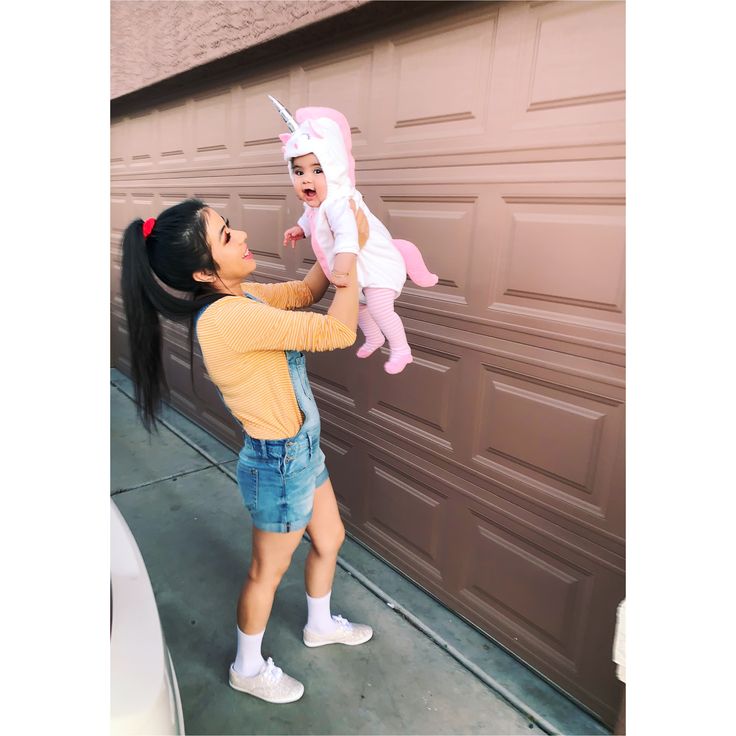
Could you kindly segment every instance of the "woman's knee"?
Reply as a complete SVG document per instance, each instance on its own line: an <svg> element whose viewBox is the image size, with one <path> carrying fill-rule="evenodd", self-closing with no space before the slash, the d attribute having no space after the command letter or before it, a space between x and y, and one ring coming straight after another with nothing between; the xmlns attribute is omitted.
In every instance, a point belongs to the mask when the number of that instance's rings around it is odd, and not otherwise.
<svg viewBox="0 0 736 736"><path fill-rule="evenodd" d="M311 540L312 546L316 553L321 556L336 556L344 542L346 537L345 529L342 523L327 533L322 533L313 536Z"/></svg>
<svg viewBox="0 0 736 736"><path fill-rule="evenodd" d="M286 560L270 560L266 562L257 559L253 559L250 566L248 574L248 580L259 585L269 585L275 589L279 584L290 565L290 559Z"/></svg>

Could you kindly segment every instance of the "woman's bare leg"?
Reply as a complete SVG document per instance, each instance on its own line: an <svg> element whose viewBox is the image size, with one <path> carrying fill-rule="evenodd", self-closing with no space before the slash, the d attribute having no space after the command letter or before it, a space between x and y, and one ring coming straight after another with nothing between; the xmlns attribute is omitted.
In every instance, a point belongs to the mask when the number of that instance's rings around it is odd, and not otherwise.
<svg viewBox="0 0 736 736"><path fill-rule="evenodd" d="M270 614L276 590L284 574L288 570L292 556L304 533L304 529L292 532L280 533L263 531L254 527L252 541L252 558L248 576L243 586L238 604L237 613L238 628L246 634L253 635L265 630Z"/></svg>
<svg viewBox="0 0 736 736"><path fill-rule="evenodd" d="M311 546L305 565L305 582L307 594L308 619L304 631L304 643L311 648L328 644L345 644L353 646L367 642L373 635L373 629L368 625L351 623L341 616L331 616L331 595L338 553L345 538L345 530L341 520L332 485L328 479L316 492L313 516L307 527L311 540Z"/></svg>
<svg viewBox="0 0 736 736"><path fill-rule="evenodd" d="M336 499L330 480L328 479L315 491L313 515L306 528L311 540L311 547L306 559L305 568L305 585L307 594L313 598L321 598L331 591L335 573L337 556L345 538L345 529L340 517Z"/></svg>

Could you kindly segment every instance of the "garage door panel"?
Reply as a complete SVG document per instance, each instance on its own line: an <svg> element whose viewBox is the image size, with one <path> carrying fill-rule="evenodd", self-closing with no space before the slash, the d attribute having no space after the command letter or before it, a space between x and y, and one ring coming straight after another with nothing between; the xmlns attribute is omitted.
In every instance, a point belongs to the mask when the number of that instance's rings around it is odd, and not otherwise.
<svg viewBox="0 0 736 736"><path fill-rule="evenodd" d="M219 414L209 410L209 408L200 408L197 414L198 423L205 427L218 437L222 439L225 444L230 447L239 449L242 444L242 430L234 421L230 415Z"/></svg>
<svg viewBox="0 0 736 736"><path fill-rule="evenodd" d="M396 466L386 462L383 458L369 453L372 469L370 483L371 490L367 500L367 518L363 526L373 537L381 539L384 545L392 548L403 557L410 557L423 573L438 582L442 581L441 558L445 533L445 518L448 499L447 494L423 482L418 477L408 475Z"/></svg>
<svg viewBox="0 0 736 736"><path fill-rule="evenodd" d="M236 133L239 145L238 158L243 164L253 165L264 160L272 160L276 156L280 157L282 144L278 137L279 132L273 123L280 118L275 117L274 109L268 97L269 94L282 102L288 109L292 109L290 98L290 75L279 74L261 82L241 85L235 92L236 120Z"/></svg>
<svg viewBox="0 0 736 736"><path fill-rule="evenodd" d="M169 398L170 402L186 415L190 416L194 413L199 413L199 408L195 402L191 401L189 392L183 393L175 388L171 388Z"/></svg>
<svg viewBox="0 0 736 736"><path fill-rule="evenodd" d="M128 132L128 125L125 119L111 122L110 131L110 171L111 175L124 173L128 165L125 159L129 139Z"/></svg>
<svg viewBox="0 0 736 736"><path fill-rule="evenodd" d="M355 158L359 158L367 147L373 131L371 126L372 112L371 108L373 77L374 51L372 46L366 46L336 55L322 56L317 63L304 63L302 76L298 83L300 93L292 109L293 113L298 107L309 106L325 106L325 100L331 100L330 106L343 113L352 127L352 151ZM275 117L273 111L269 117Z"/></svg>
<svg viewBox="0 0 736 736"><path fill-rule="evenodd" d="M122 309L122 299L120 298L121 288L122 262L122 232L112 229L111 235L110 256L110 262L111 270L110 277L111 295L114 302L117 299Z"/></svg>
<svg viewBox="0 0 736 736"><path fill-rule="evenodd" d="M157 197L154 192L144 191L133 191L130 196L128 211L130 219L126 225L133 219L140 218L144 220L152 216L159 210L156 209Z"/></svg>
<svg viewBox="0 0 736 736"><path fill-rule="evenodd" d="M111 327L110 346L113 365L117 366L127 374L131 376L132 368L130 359L129 334L122 304L122 299L117 303L113 302L111 309Z"/></svg>
<svg viewBox="0 0 736 736"><path fill-rule="evenodd" d="M481 381L478 387L478 416L471 465L493 482L502 483L538 503L549 504L591 524L616 534L624 531L607 516L612 497L614 472L618 459L616 453L623 427L623 406L618 400L564 386L564 378L549 371L544 378L530 376L521 369L510 370L481 359Z"/></svg>
<svg viewBox="0 0 736 736"><path fill-rule="evenodd" d="M192 152L189 143L189 119L187 102L178 101L174 103L159 106L155 115L155 123L157 131L156 144L156 164L163 168L179 167L192 163Z"/></svg>
<svg viewBox="0 0 736 736"><path fill-rule="evenodd" d="M357 382L356 375L351 371L348 361L330 361L330 353L314 353L307 356L310 380L314 394L320 397L324 397L329 403L339 405L350 410L355 410L361 403L360 398L361 392L352 390Z"/></svg>
<svg viewBox="0 0 736 736"><path fill-rule="evenodd" d="M507 316L516 306L526 311L535 310L553 320L565 319L573 323L576 316L582 322L610 323L612 329L620 328L624 320L625 228L623 202L615 203L610 198L550 196L506 195L502 198L505 205L499 215L498 224L502 237L499 246L498 270L490 310L501 307Z"/></svg>
<svg viewBox="0 0 736 736"><path fill-rule="evenodd" d="M199 393L196 376L192 374L188 349L186 345L186 338L181 334L174 334L175 325L167 321L164 328L163 356L163 364L167 382L173 398L180 401L179 405L185 412L198 410L202 398L195 395L195 389Z"/></svg>
<svg viewBox="0 0 736 736"><path fill-rule="evenodd" d="M117 191L111 192L110 219L111 228L121 233L125 230L132 218L130 212L128 198L125 192ZM112 239L115 240L114 236Z"/></svg>
<svg viewBox="0 0 736 736"><path fill-rule="evenodd" d="M453 410L453 398L458 395L460 388L459 356L446 351L440 351L414 344L409 332L408 336L414 357L413 370L392 376L382 371L374 371L375 392L376 402L368 411L369 416L397 433L409 436L419 444L427 446L444 454L454 454L450 432ZM390 354L383 348L372 360L383 364ZM427 396L433 396L431 403L426 401Z"/></svg>
<svg viewBox="0 0 736 736"><path fill-rule="evenodd" d="M155 112L145 112L138 114L131 115L128 123L129 129L125 149L124 158L130 172L143 173L154 169L155 157Z"/></svg>
<svg viewBox="0 0 736 736"><path fill-rule="evenodd" d="M418 246L429 269L440 277L438 289L426 290L426 298L432 300L436 294L452 294L460 304L468 304L467 289L469 285L472 254L468 245L474 241L477 196L439 197L406 194L401 195L382 195L380 209L386 213L381 218L394 237L412 241Z"/></svg>
<svg viewBox="0 0 736 736"><path fill-rule="evenodd" d="M261 263L277 272L284 273L287 269L286 259L290 250L283 247L283 231L292 224L287 218L286 194L265 194L261 195L240 193L238 200L238 216L230 219L233 226L247 231L249 248L256 258L260 267Z"/></svg>
<svg viewBox="0 0 736 736"><path fill-rule="evenodd" d="M194 152L193 160L197 164L203 165L224 164L232 161L235 150L233 138L232 101L231 89L227 88L213 90L203 95L193 97L192 120L192 133Z"/></svg>
<svg viewBox="0 0 736 736"><path fill-rule="evenodd" d="M361 464L361 451L345 437L333 432L323 427L320 439L320 445L324 453L332 484L342 517L347 522L354 522L360 517L361 495L361 489L356 481L356 477L364 477L360 472Z"/></svg>
<svg viewBox="0 0 736 736"><path fill-rule="evenodd" d="M510 528L509 521L498 515L472 510L468 534L468 561L459 595L501 628L523 635L530 641L554 650L558 662L571 669L575 667L583 628L580 624L585 615L584 606L589 596L590 572L574 566L549 549L549 544L536 545L530 543L528 530Z"/></svg>
<svg viewBox="0 0 736 736"><path fill-rule="evenodd" d="M218 391L206 372L201 356L195 354L194 361L195 386L198 406L196 416L198 421L208 428L228 446L237 452L242 445L243 439L242 427L235 420L221 401Z"/></svg>
<svg viewBox="0 0 736 736"><path fill-rule="evenodd" d="M625 88L625 50L620 41L624 31L623 3L596 2L531 9L530 15L537 23L535 38L528 110L534 110L576 104L585 104L623 97Z"/></svg>
<svg viewBox="0 0 736 736"><path fill-rule="evenodd" d="M600 626L596 604L604 590L615 615L616 602L625 596L623 571L602 563L595 554L585 554L584 545L569 545L552 534L547 536L539 534L535 525L520 524L518 518L501 513L499 508L471 503L464 518L462 551L466 564L462 571L461 589L455 599L460 610L473 619L482 619L486 630L533 666L540 667L568 692L610 717L614 715L620 686L615 677L615 668L609 657L604 668L600 663L600 652L610 652L612 633L608 629L610 621Z"/></svg>
<svg viewBox="0 0 736 736"><path fill-rule="evenodd" d="M497 9L487 12L469 14L454 22L435 24L428 31L398 36L392 39L390 82L388 94L389 126L386 132L386 143L399 144L406 141L411 146L428 139L480 135L484 134L496 27Z"/></svg>
<svg viewBox="0 0 736 736"><path fill-rule="evenodd" d="M481 405L483 413L480 435L484 453L491 457L508 459L589 495L595 474L596 460L599 454L602 424L605 414L587 409L576 404L558 398L561 392L555 391L553 396L538 387L533 391L511 384L506 377L497 375L490 377Z"/></svg>
<svg viewBox="0 0 736 736"><path fill-rule="evenodd" d="M503 147L597 143L625 139L625 55L624 48L625 4L621 2L576 2L533 5L520 3L510 6L499 29L499 53L496 58L497 68L507 70L507 76L494 75L492 96L505 100L505 106L494 122L493 138Z"/></svg>

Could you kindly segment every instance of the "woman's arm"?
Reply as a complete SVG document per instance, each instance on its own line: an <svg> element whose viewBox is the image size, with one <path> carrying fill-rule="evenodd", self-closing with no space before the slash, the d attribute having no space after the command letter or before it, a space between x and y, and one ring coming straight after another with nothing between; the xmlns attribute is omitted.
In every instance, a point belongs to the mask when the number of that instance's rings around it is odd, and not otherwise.
<svg viewBox="0 0 736 736"><path fill-rule="evenodd" d="M313 296L313 303L319 302L324 295L330 283L325 276L323 271L319 263L315 263L309 271L303 280L310 290Z"/></svg>
<svg viewBox="0 0 736 736"><path fill-rule="evenodd" d="M339 349L352 345L356 338L356 323L348 324L349 316L340 318L330 314L325 315L312 311L293 311L276 308L264 303L235 297L218 300L213 307L207 309L198 323L197 334L200 341L214 340L223 342L236 352L271 350L303 350L311 352Z"/></svg>
<svg viewBox="0 0 736 736"><path fill-rule="evenodd" d="M328 310L328 314L341 322L354 332L356 331L358 322L358 295L359 293L357 275L357 265L354 264L347 276L347 283L337 289L331 305Z"/></svg>
<svg viewBox="0 0 736 736"><path fill-rule="evenodd" d="M357 270L354 262L346 279L346 285L337 289L328 313L342 322L352 330L357 328L358 300ZM315 263L305 277L304 282L310 290L314 298L313 304L318 302L324 295L330 283L325 276L319 263Z"/></svg>

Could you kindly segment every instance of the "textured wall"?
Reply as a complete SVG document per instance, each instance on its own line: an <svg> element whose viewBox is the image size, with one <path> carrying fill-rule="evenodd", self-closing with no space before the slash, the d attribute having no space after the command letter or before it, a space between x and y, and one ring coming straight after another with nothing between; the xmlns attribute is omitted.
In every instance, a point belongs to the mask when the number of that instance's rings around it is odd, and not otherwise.
<svg viewBox="0 0 736 736"><path fill-rule="evenodd" d="M111 5L111 95L113 99L179 73L272 39L295 29L365 4L371 0L187 0L112 0Z"/></svg>

